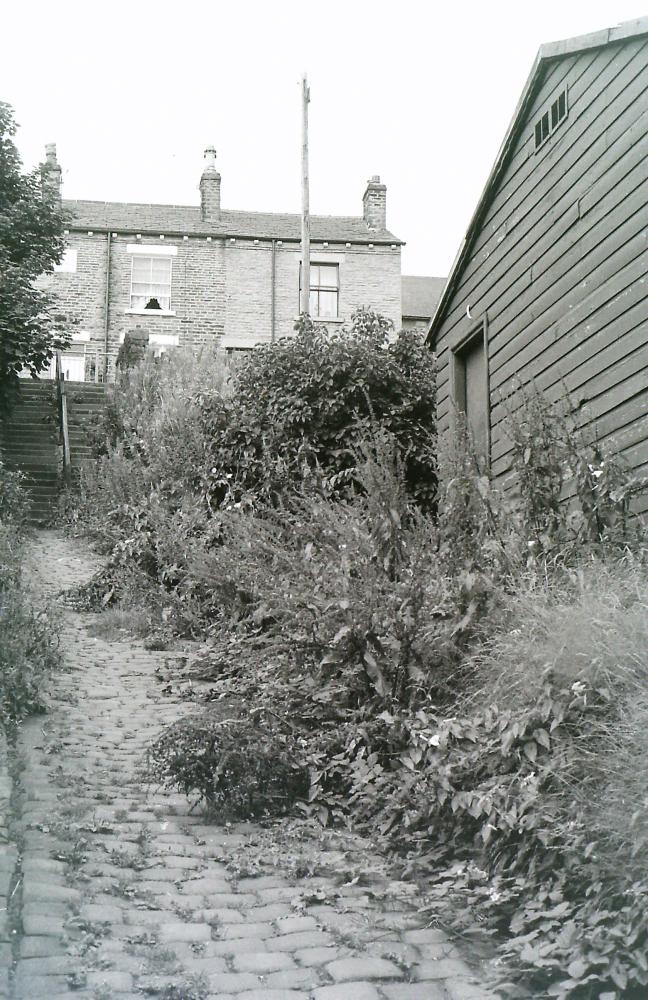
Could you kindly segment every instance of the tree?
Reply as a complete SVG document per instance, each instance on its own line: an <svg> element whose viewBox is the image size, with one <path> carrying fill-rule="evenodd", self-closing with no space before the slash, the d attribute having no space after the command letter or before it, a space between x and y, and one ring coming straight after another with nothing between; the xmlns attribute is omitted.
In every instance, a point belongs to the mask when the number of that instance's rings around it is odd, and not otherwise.
<svg viewBox="0 0 648 1000"><path fill-rule="evenodd" d="M23 173L20 157L13 140L17 128L10 105L0 102L0 407L6 407L18 389L18 373L25 367L34 377L47 367L56 349L65 346L68 339L62 327L63 317L55 314L53 296L37 285L37 279L50 272L61 260L64 248L63 229L65 219L56 193L48 183L45 168L41 167L27 174Z"/></svg>

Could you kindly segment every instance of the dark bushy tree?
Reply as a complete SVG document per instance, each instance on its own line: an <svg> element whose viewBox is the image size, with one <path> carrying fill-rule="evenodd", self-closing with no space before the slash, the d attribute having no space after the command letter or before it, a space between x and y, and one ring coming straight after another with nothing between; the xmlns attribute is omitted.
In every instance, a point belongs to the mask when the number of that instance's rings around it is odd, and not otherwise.
<svg viewBox="0 0 648 1000"><path fill-rule="evenodd" d="M343 494L354 473L354 447L373 428L385 428L396 436L409 494L424 508L433 504L436 488L436 451L434 358L416 334L403 332L390 344L391 322L375 312L360 309L353 315L351 328L332 333L306 320L300 321L296 336L257 348L237 372L232 400L232 411L224 421L222 413L214 414L214 466L219 472L228 467L240 485L254 493L260 487L267 492L290 490L307 469L322 475L329 490Z"/></svg>
<svg viewBox="0 0 648 1000"><path fill-rule="evenodd" d="M13 139L17 128L10 105L0 102L0 407L7 404L17 388L19 371L25 367L35 376L47 366L56 348L64 346L66 339L61 328L61 317L54 315L52 297L36 286L36 279L49 272L61 259L64 247L63 233L64 217L53 192L43 185L41 171L37 169L27 174L22 172L20 158Z"/></svg>

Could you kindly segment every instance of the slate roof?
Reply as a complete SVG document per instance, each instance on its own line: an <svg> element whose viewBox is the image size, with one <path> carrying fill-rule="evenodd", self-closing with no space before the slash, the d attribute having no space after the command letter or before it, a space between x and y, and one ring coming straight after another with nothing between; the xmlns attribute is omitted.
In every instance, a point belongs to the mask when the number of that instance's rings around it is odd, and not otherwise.
<svg viewBox="0 0 648 1000"><path fill-rule="evenodd" d="M63 207L71 213L73 220L69 225L72 229L109 230L130 233L143 233L216 236L266 239L301 240L301 217L297 214L271 213L223 210L217 223L203 221L199 206L182 206L107 202L63 199ZM346 216L317 216L311 215L311 238L319 241L386 244L403 245L390 231L371 229L362 217Z"/></svg>
<svg viewBox="0 0 648 1000"><path fill-rule="evenodd" d="M540 83L547 64L556 60L627 39L632 39L648 34L648 17L642 17L600 31L542 45L539 50L496 159L451 269L448 279L428 330L427 341L433 344L440 324L452 299L456 287L470 256L473 244L479 232L482 221L497 190L500 179L508 163L509 157L525 119L526 113Z"/></svg>
<svg viewBox="0 0 648 1000"><path fill-rule="evenodd" d="M405 318L430 319L436 308L446 282L446 278L427 276L407 276L403 275L401 279L402 285L402 316Z"/></svg>

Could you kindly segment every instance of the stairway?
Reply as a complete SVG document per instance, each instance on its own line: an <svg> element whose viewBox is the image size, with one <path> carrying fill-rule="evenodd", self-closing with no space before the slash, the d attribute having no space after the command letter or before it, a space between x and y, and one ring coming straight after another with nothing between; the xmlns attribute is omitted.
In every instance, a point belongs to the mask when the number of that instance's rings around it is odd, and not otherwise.
<svg viewBox="0 0 648 1000"><path fill-rule="evenodd" d="M26 487L30 497L31 523L38 525L47 524L55 514L61 479L62 457L55 381L41 379L37 380L21 380L19 400L8 418L0 424L0 453L7 468L23 472L26 478ZM103 384L66 382L66 389L71 466L76 470L92 456L87 433L88 423L97 418L105 408L106 388Z"/></svg>
<svg viewBox="0 0 648 1000"><path fill-rule="evenodd" d="M56 509L59 486L59 466L60 462L58 420L56 404L55 385L52 380L22 380L20 384L20 397L9 417L0 426L0 449L7 468L23 472L26 478L26 487L30 497L31 522L35 524L43 524L50 521Z"/></svg>
<svg viewBox="0 0 648 1000"><path fill-rule="evenodd" d="M102 384L78 382L66 382L67 409L71 464L73 469L78 468L91 457L91 450L88 440L88 426L96 421L103 412L106 402L106 386Z"/></svg>

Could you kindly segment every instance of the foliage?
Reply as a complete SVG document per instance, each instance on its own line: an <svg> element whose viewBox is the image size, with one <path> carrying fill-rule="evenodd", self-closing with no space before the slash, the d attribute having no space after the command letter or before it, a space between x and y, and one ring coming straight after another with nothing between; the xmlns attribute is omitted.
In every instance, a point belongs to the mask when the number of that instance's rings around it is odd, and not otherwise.
<svg viewBox="0 0 648 1000"><path fill-rule="evenodd" d="M23 175L19 156L13 140L16 130L12 110L7 104L0 102L0 399L5 406L17 389L19 371L25 367L35 376L47 366L56 348L64 346L66 338L61 325L61 317L55 314L51 297L36 285L36 280L61 260L64 246L63 235L64 218L59 207L43 185L40 170Z"/></svg>
<svg viewBox="0 0 648 1000"><path fill-rule="evenodd" d="M195 545L209 552L223 541L223 518L233 511L283 509L302 487L338 497L351 495L359 488L355 468L358 442L369 429L391 428L408 493L421 508L431 506L435 488L432 359L416 338L404 336L388 346L389 323L372 312L356 312L352 330L330 337L321 329L306 327L294 338L258 349L226 383L228 372L222 355L206 352L199 358L179 352L123 371L101 421L94 432L95 467L85 471L68 517L94 534L100 547L110 554L110 569L137 570L163 586L173 596L181 588L187 608L192 587L186 587L187 554ZM189 632L193 627L190 614L185 616Z"/></svg>
<svg viewBox="0 0 648 1000"><path fill-rule="evenodd" d="M432 507L436 486L434 403L435 395L434 360L417 335L403 332L390 344L391 322L368 310L357 310L349 327L332 333L303 319L294 337L257 348L236 373L232 415L227 427L217 435L221 446L214 454L215 467L229 466L244 495L250 492L274 499L299 485L306 469L335 495L345 495L354 473L353 448L372 425L389 430L398 442L407 488L420 507Z"/></svg>
<svg viewBox="0 0 648 1000"><path fill-rule="evenodd" d="M648 983L648 970L642 958L648 941L645 907L648 822L644 785L648 764L645 644L648 637L648 581L644 564L628 561L599 563L554 582L537 583L510 599L507 618L476 659L473 686L462 699L456 717L428 720L411 763L413 795L404 795L394 782L382 791L389 810L406 807L409 831L435 830L430 860L445 891L460 889L481 924L506 935L500 948L508 974L515 968L517 982L499 982L500 990L510 996L545 995L574 998L618 997L631 984L639 990ZM455 863L438 875L439 858Z"/></svg>
<svg viewBox="0 0 648 1000"><path fill-rule="evenodd" d="M307 793L309 775L297 758L292 736L263 728L258 718L253 721L239 717L224 719L213 711L183 718L165 731L149 748L147 756L147 777L154 782L179 787L187 796L204 805L211 814L216 813L221 820L256 818L283 813Z"/></svg>
<svg viewBox="0 0 648 1000"><path fill-rule="evenodd" d="M225 380L227 373L222 356L206 350L199 358L178 352L171 357L149 358L139 366L122 373L101 420L93 429L93 447L97 463L84 469L76 495L68 498L67 519L94 535L100 549L111 554L111 567L125 574L139 573L158 582L172 581L177 557L169 549L182 552L185 538L198 533L209 539L211 531L218 533L218 525L212 522L208 498L212 488L209 451L210 443L203 432L203 407L220 405L226 395Z"/></svg>
<svg viewBox="0 0 648 1000"><path fill-rule="evenodd" d="M21 572L27 502L21 488L19 476L6 470L0 462L0 727L9 728L26 716L43 709L42 688L47 675L59 661L55 630L50 619L46 613L33 607L24 588Z"/></svg>
<svg viewBox="0 0 648 1000"><path fill-rule="evenodd" d="M646 666L648 587L642 523L629 517L631 498L644 486L539 396L521 396L512 413L510 483L500 492L480 474L464 442L445 450L436 519L411 484L412 466L389 409L368 403L354 381L318 382L330 344L336 373L356 349L306 328L294 342L263 349L246 362L227 393L157 388L165 368L137 367L114 413L115 434L87 488L87 509L101 511L111 554L108 600L137 569L162 596L160 614L169 628L205 638L205 654L188 676L210 681L209 707L166 730L148 755L151 775L225 815L248 815L265 810L291 803L322 823L350 823L400 851L406 871L419 873L429 887L430 907L454 897L463 904L458 917L494 936L502 994L606 1000L645 993L646 916ZM379 325L358 335L380 345L380 366L389 355ZM327 397L342 448L314 401ZM269 774L270 800L261 798Z"/></svg>
<svg viewBox="0 0 648 1000"><path fill-rule="evenodd" d="M619 457L606 450L594 435L578 428L577 409L567 395L556 401L545 398L535 387L520 387L514 397L515 406L509 405L508 434L512 445L511 456L519 504L518 518L526 526L534 556L569 556L587 546L625 545L632 542L637 533L630 517L631 498L646 489L648 479L631 475Z"/></svg>

